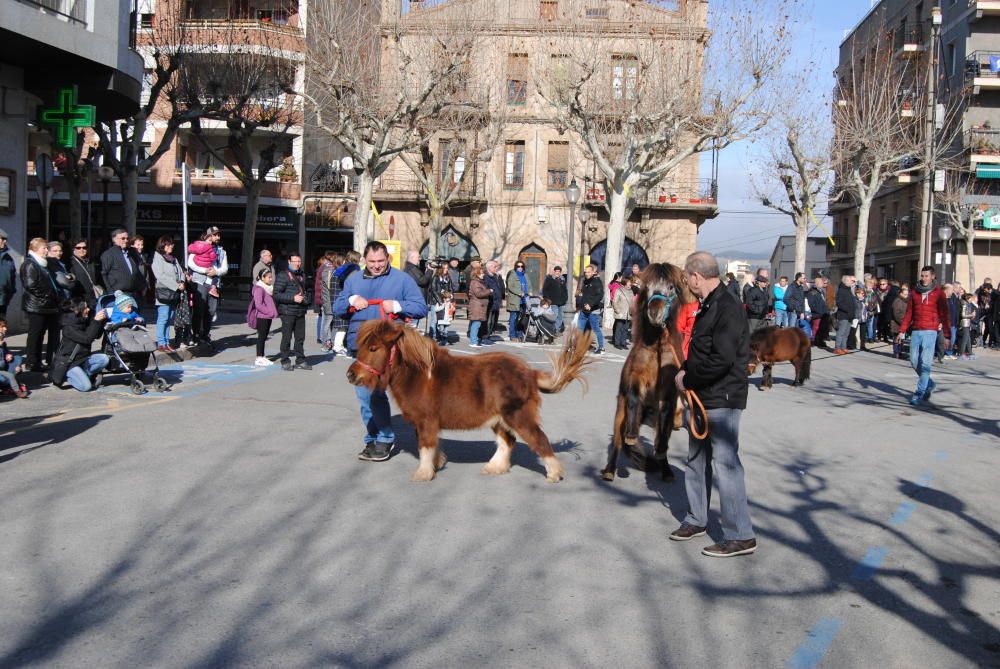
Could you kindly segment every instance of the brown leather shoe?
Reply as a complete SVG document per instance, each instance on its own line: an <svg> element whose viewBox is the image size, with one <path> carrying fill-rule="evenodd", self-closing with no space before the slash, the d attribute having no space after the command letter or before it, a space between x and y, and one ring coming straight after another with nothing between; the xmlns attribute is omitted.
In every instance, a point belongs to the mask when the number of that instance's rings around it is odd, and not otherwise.
<svg viewBox="0 0 1000 669"><path fill-rule="evenodd" d="M709 546L702 550L702 554L711 557L731 557L751 554L755 552L757 545L755 538L743 541L735 540L730 540Z"/></svg>
<svg viewBox="0 0 1000 669"><path fill-rule="evenodd" d="M700 527L684 523L669 535L669 539L676 541L687 541L693 538L706 535L706 527Z"/></svg>
<svg viewBox="0 0 1000 669"><path fill-rule="evenodd" d="M836 349L832 352L836 355L844 355L848 353L848 351L843 349Z"/></svg>

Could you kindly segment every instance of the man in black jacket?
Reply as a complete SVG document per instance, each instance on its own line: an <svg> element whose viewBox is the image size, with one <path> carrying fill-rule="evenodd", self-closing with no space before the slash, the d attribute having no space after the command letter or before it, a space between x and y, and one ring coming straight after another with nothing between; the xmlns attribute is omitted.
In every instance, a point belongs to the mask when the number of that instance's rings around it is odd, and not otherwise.
<svg viewBox="0 0 1000 669"><path fill-rule="evenodd" d="M505 286L499 275L500 263L495 260L491 260L486 263L486 269L484 279L484 283L491 290L491 294L485 337L488 337L495 333L499 319L500 310L504 303L506 291Z"/></svg>
<svg viewBox="0 0 1000 669"><path fill-rule="evenodd" d="M578 325L580 330L584 331L589 328L594 331L597 341L597 347L595 353L599 355L604 353L605 340L602 330L601 318L604 296L604 285L599 273L599 268L593 264L589 264L584 270L584 279L580 288L580 294L577 298L577 308L580 313Z"/></svg>
<svg viewBox="0 0 1000 669"><path fill-rule="evenodd" d="M273 298L282 321L280 351L282 370L291 371L296 368L304 370L312 369L304 354L305 321L308 308L305 295L305 279L301 268L302 260L298 254L291 254L288 259L288 269L277 274L274 285ZM294 368L290 361L290 346L293 335L296 360Z"/></svg>
<svg viewBox="0 0 1000 669"><path fill-rule="evenodd" d="M742 306L722 284L717 260L710 253L698 252L687 257L685 271L688 286L701 303L693 328L687 359L674 379L679 392L694 391L706 409L709 430L705 439L689 438L689 450L685 465L685 481L689 510L681 526L670 535L671 540L684 541L706 534L710 491L714 474L719 489L721 512L722 541L702 550L702 554L713 557L729 557L753 553L757 547L749 512L742 465L739 456L739 422L746 405L748 388L749 330Z"/></svg>
<svg viewBox="0 0 1000 669"><path fill-rule="evenodd" d="M843 276L837 290L836 297L836 311L835 316L837 323L837 328L834 353L838 355L843 355L847 353L847 342L852 326L852 321L856 318L857 306L853 290L855 282L855 277L849 274Z"/></svg>
<svg viewBox="0 0 1000 669"><path fill-rule="evenodd" d="M807 304L809 308L812 346L825 347L825 338L820 336L823 328L824 320L828 319L829 315L829 310L826 301L824 291L824 279L821 277L816 277L812 287L807 287L805 294Z"/></svg>
<svg viewBox="0 0 1000 669"><path fill-rule="evenodd" d="M412 250L408 253L406 262L403 271L411 276L416 283L424 297L426 304L428 296L427 291L433 277L433 271L428 268L425 272L420 269L420 253ZM419 323L419 319L412 323L413 327L418 327Z"/></svg>
<svg viewBox="0 0 1000 669"><path fill-rule="evenodd" d="M111 293L120 290L134 297L138 296L144 291L147 284L146 277L146 266L136 251L129 246L129 235L126 229L118 228L111 233L112 244L101 256L101 273L106 290Z"/></svg>
<svg viewBox="0 0 1000 669"><path fill-rule="evenodd" d="M563 314L564 308L568 300L568 295L565 277L562 276L562 268L558 265L553 267L551 275L547 275L543 283L542 294L542 298L548 300L555 308L555 319L556 331L561 333L564 329Z"/></svg>
<svg viewBox="0 0 1000 669"><path fill-rule="evenodd" d="M755 283L746 290L744 294L746 309L746 316L749 321L749 327L751 334L761 327L767 315L772 312L773 304L771 293L768 289L768 277L759 273L755 278Z"/></svg>

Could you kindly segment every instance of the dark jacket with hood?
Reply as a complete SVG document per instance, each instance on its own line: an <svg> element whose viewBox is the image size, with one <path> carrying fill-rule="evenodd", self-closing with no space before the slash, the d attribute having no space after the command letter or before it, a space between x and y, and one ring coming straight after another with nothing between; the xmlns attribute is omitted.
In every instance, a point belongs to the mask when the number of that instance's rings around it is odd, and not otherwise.
<svg viewBox="0 0 1000 669"><path fill-rule="evenodd" d="M589 304L591 313L602 309L604 298L604 286L603 281L598 274L594 274L590 279L584 278L581 288L581 294L577 299L577 308L583 310L585 304Z"/></svg>
<svg viewBox="0 0 1000 669"><path fill-rule="evenodd" d="M74 367L82 365L91 354L91 345L101 335L105 321L89 320L72 312L62 313L60 322L62 326L60 344L53 360L50 378L56 385L62 384L65 380L68 371Z"/></svg>
<svg viewBox="0 0 1000 669"><path fill-rule="evenodd" d="M856 316L856 301L854 295L853 289L842 283L837 288L836 299L836 306L837 308L835 316L838 321L853 320Z"/></svg>
<svg viewBox="0 0 1000 669"><path fill-rule="evenodd" d="M793 282L787 288L783 298L787 311L800 314L805 311L805 294L801 285Z"/></svg>
<svg viewBox="0 0 1000 669"><path fill-rule="evenodd" d="M24 293L22 300L22 307L26 312L40 314L56 314L59 310L60 295L54 277L47 267L44 267L29 254L25 257L20 269L20 278Z"/></svg>
<svg viewBox="0 0 1000 669"><path fill-rule="evenodd" d="M746 317L753 319L763 319L772 309L772 299L769 291L761 288L754 283L745 293Z"/></svg>
<svg viewBox="0 0 1000 669"><path fill-rule="evenodd" d="M274 284L273 297L278 309L279 316L302 316L306 314L308 309L307 301L295 302L294 298L297 294L305 297L305 277L302 271L285 270L277 273Z"/></svg>
<svg viewBox="0 0 1000 669"><path fill-rule="evenodd" d="M805 294L811 313L811 318L820 318L829 314L829 309L826 302L825 294L819 289L813 286Z"/></svg>
<svg viewBox="0 0 1000 669"><path fill-rule="evenodd" d="M746 409L748 385L749 326L740 302L721 284L703 300L695 320L687 357L683 367L685 371L684 382L685 387L695 391L706 409L727 408Z"/></svg>

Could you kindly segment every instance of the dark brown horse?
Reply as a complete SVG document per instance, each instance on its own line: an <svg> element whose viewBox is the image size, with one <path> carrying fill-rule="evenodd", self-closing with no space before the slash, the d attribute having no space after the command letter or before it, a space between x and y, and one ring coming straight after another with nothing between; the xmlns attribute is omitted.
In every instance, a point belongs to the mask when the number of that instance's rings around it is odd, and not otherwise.
<svg viewBox="0 0 1000 669"><path fill-rule="evenodd" d="M791 361L795 370L795 379L792 386L801 386L810 377L811 359L811 345L809 337L799 328L791 327L786 328L766 327L757 330L751 337L748 373L753 374L758 364L763 366L760 391L772 387L772 367L775 362Z"/></svg>
<svg viewBox="0 0 1000 669"><path fill-rule="evenodd" d="M508 473L516 435L521 437L543 462L548 481L562 480L563 469L540 425L539 411L541 400L539 393L557 393L574 380L580 380L592 337L589 331L567 337L560 355L552 360L552 374L532 369L522 358L504 353L489 353L466 357L454 356L414 330L388 321L374 320L363 323L357 335L357 358L347 371L348 380L355 385L391 391L405 419L415 427L419 448L419 465L411 481L431 481L446 462L445 453L438 448L438 434L441 429L469 430L488 425L496 435L497 450L482 470L483 474L498 475Z"/></svg>
<svg viewBox="0 0 1000 669"><path fill-rule="evenodd" d="M678 267L665 263L652 263L641 275L641 289L633 311L632 346L621 373L616 412L608 462L601 475L605 481L614 481L618 456L623 447L627 447L630 461L637 469L648 470L659 464L663 480L672 480L674 476L667 461L668 442L674 425L678 396L674 378L684 360L677 359L683 342L674 325L678 309L685 298L682 271ZM655 428L654 453L651 458L640 445L638 439L641 425L648 421Z"/></svg>

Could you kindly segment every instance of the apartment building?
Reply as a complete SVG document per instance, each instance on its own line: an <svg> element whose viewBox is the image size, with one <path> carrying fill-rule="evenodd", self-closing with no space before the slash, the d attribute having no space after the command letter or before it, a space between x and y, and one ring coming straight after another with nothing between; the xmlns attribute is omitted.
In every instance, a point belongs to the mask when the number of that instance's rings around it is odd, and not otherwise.
<svg viewBox="0 0 1000 669"><path fill-rule="evenodd" d="M962 99L960 145L955 147L961 154L958 165L949 165L946 181L967 185L980 199L969 203L970 210L995 208L1000 176L1000 138L992 128L1000 128L1000 45L996 37L1000 29L1000 3L983 0L910 0L880 0L842 42L836 77L847 78L877 39L887 41L893 62L886 66L896 68L901 61L907 61L905 80L899 88L898 114L917 123L920 115L913 107L924 99L932 49L937 48L936 79L938 110L949 109ZM884 277L912 281L922 264L921 247L929 243L940 276L945 274L942 240L936 232L945 220L937 213L928 229L921 227L921 214L926 208L923 193L925 174L919 170L889 180L874 201L869 221L865 270ZM828 248L827 257L834 277L853 271L858 225L858 208L849 195L830 203L834 244ZM979 230L974 250L980 279L1000 270L1000 235L1000 230L989 229L993 221L988 215L976 224ZM951 240L952 262L947 268L947 277L967 281L968 265L964 241ZM935 31L933 14L940 10L939 39L931 40ZM839 174L833 192L841 190Z"/></svg>
<svg viewBox="0 0 1000 669"><path fill-rule="evenodd" d="M0 226L9 236L8 243L20 262L26 243L37 231L29 228L29 193L33 193L35 184L28 177L29 146L39 127L40 114L45 111L54 123L53 127L71 128L78 118L114 119L129 113L136 108L141 93L142 59L134 49L135 35L130 22L131 3L127 0L6 0L0 4L0 146ZM22 312L16 303L7 313L16 321Z"/></svg>
<svg viewBox="0 0 1000 669"><path fill-rule="evenodd" d="M436 249L430 247L430 218L417 177L398 159L375 181L373 197L381 222L374 225L375 237L399 239L402 251L417 249L425 256L498 258L509 268L517 258L526 262L533 286L539 287L547 267L568 264L568 225L574 225L574 256L582 254L603 266L609 217L606 197L595 166L573 141L546 122L549 114L532 72L544 71L568 49L564 40L574 39L568 29L601 34L609 99L630 94L637 68L629 54L636 40L676 40L685 56L700 62L704 46L697 38L706 31L707 3L703 0L652 2L565 0L472 0L447 2L384 0L381 6L383 23L402 23L404 30L417 35L428 25L441 25L459 15L488 18L484 38L468 71L472 82L487 73L496 79L489 84L504 96L507 119L502 138L489 161L466 165L453 159L458 137L437 136L432 144L437 178L452 178L468 169L461 189L444 214L445 224ZM698 225L718 214L715 178L701 179L698 156L687 160L670 178L639 199L627 226L623 264L668 261L678 263L694 250ZM574 179L581 191L579 207L591 213L586 224L572 218L565 191ZM338 168L334 154L329 169L314 167L349 187L353 175ZM476 67L476 63L493 63L499 67Z"/></svg>
<svg viewBox="0 0 1000 669"><path fill-rule="evenodd" d="M213 68L212 59L223 58L230 49L240 48L280 60L290 71L295 91L304 85L304 41L307 22L306 0L135 0L121 18L131 30L147 71L152 68L151 55L152 46L169 47L174 39L189 53L184 66ZM246 195L243 185L194 134L188 123L180 129L172 144L147 175L139 179L136 231L151 241L166 233L181 238L182 216L181 173L184 165L191 176L191 201L188 207L189 229L193 239L208 225L219 226L234 275L238 269L243 236ZM251 154L255 155L255 175L261 147L276 141L278 167L268 173L260 195L254 249L267 247L283 253L299 249L303 140L300 98L281 90L259 92L259 104L290 108L294 120L289 127L261 128L250 139ZM117 178L108 182L106 204L101 181L92 177L84 203L84 219L92 218L89 226L98 249L104 242L107 230L121 221L121 198ZM224 122L204 120L200 123L202 138L227 156L227 130ZM166 127L167 107L162 100L143 137L143 147L157 146ZM52 215L54 236L67 234L66 194L57 181ZM44 150L47 137L39 136L32 153ZM31 221L37 226L42 213L36 205ZM144 80L143 100L148 100L150 76Z"/></svg>

